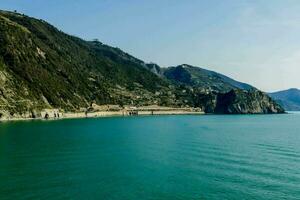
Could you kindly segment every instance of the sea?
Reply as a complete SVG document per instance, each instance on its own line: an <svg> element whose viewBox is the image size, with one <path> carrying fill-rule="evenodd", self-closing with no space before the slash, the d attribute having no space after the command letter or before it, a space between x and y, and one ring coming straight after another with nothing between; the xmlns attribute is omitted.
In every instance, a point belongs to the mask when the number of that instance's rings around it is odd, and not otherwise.
<svg viewBox="0 0 300 200"><path fill-rule="evenodd" d="M4 122L0 123L0 200L73 199L136 200L239 200L243 199L260 200L300 200L300 113L295 113L275 115L186 115L115 117L82 119L42 121Z"/></svg>

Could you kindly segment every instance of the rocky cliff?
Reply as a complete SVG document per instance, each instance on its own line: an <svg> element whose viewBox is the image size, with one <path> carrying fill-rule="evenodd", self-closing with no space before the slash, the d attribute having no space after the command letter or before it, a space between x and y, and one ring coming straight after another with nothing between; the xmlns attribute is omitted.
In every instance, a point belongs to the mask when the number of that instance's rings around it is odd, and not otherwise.
<svg viewBox="0 0 300 200"><path fill-rule="evenodd" d="M273 101L271 98L264 93L260 91L256 90L245 91L241 90L231 90L230 92L222 94L218 94L217 97L216 106L213 113L236 114L258 114L263 113L267 114L276 113L284 113L284 109Z"/></svg>
<svg viewBox="0 0 300 200"><path fill-rule="evenodd" d="M255 89L247 90L233 89L224 93L212 91L204 94L200 93L196 96L197 105L203 109L206 113L223 114L266 114L285 113L284 109L266 94L265 93Z"/></svg>

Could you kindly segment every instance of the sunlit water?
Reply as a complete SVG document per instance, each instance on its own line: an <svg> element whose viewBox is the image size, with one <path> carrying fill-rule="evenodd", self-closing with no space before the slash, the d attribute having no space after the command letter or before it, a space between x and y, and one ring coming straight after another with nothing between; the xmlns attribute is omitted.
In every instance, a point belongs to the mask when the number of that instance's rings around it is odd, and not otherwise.
<svg viewBox="0 0 300 200"><path fill-rule="evenodd" d="M175 200L204 199L264 199L300 199L300 114L280 115L219 116L210 115L204 116L175 116L129 117L48 121L18 122L0 123L0 200L11 199L114 199L118 200L165 199Z"/></svg>

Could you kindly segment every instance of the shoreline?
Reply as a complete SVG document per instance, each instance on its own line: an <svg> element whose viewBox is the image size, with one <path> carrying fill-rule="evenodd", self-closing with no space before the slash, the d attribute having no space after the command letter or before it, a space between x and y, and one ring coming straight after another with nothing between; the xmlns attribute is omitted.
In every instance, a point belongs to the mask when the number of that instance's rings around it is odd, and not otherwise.
<svg viewBox="0 0 300 200"><path fill-rule="evenodd" d="M149 116L170 115L204 115L206 114L202 111L191 109L183 109L177 108L179 109L173 108L174 109L168 108L170 109L162 110L159 109L155 110L146 109L127 111L129 110L111 111L105 111L87 112L89 113L83 112L69 112L63 113L58 117L51 117L47 119L43 117L32 118L30 117L16 117L6 118L0 119L0 123L3 122L24 121L38 120L47 121L55 120L72 119L93 118L115 117L140 116Z"/></svg>

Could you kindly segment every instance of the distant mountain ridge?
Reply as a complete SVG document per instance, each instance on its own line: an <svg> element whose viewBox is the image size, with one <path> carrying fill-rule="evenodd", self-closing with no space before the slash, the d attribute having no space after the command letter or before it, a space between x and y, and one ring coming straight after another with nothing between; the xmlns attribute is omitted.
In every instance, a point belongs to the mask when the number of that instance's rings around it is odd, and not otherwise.
<svg viewBox="0 0 300 200"><path fill-rule="evenodd" d="M272 93L269 93L270 96L276 100L279 104L283 106L285 110L292 111L300 111L300 90L295 88L291 88L291 89L280 91Z"/></svg>
<svg viewBox="0 0 300 200"><path fill-rule="evenodd" d="M196 87L201 87L207 89L218 91L228 91L232 89L239 89L246 90L255 89L253 86L240 82L221 74L216 72L193 66L187 64L183 64L175 67L171 67L164 69L163 74L165 77L172 81L181 83Z"/></svg>
<svg viewBox="0 0 300 200"><path fill-rule="evenodd" d="M187 65L183 65L176 67L164 68L152 63L148 64L121 50L104 44L98 41L87 41L66 34L46 22L22 14L0 10L0 116L22 114L29 112L33 113L37 110L48 108L57 108L69 111L77 111L89 108L93 104L101 105L105 104L132 105L136 106L153 105L180 107L198 107L210 113L215 113L218 105L218 113L223 110L227 114L250 113L282 113L283 109L264 93L247 84L241 83L221 74ZM221 96L228 92L229 96ZM219 106L227 106L222 108Z"/></svg>

